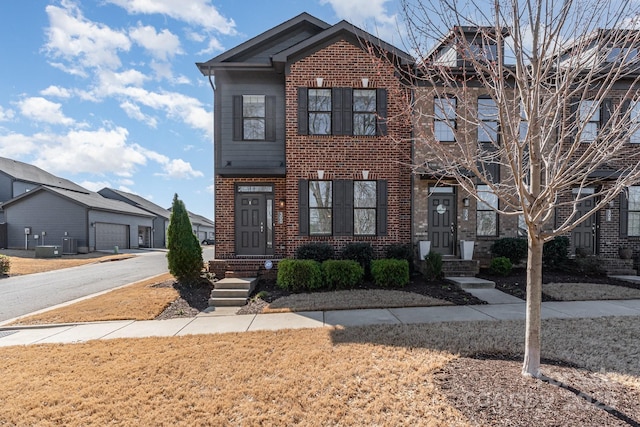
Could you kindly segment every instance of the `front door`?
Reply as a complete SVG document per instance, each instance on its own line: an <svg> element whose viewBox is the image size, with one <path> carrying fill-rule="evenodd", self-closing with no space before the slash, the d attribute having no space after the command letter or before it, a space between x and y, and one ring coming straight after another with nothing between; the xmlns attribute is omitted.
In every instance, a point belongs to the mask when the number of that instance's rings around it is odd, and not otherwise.
<svg viewBox="0 0 640 427"><path fill-rule="evenodd" d="M597 221L597 215L595 213L590 215L587 219L575 227L572 231L571 236L573 248L576 249L581 248L584 254L591 255L596 254ZM583 217L585 215L592 209L596 201L590 198L589 200L585 200L577 204L576 209L577 209L576 220Z"/></svg>
<svg viewBox="0 0 640 427"><path fill-rule="evenodd" d="M256 255L269 255L273 253L273 196L269 194L251 193L253 194L241 193L236 193L235 224L236 254L245 256Z"/></svg>
<svg viewBox="0 0 640 427"><path fill-rule="evenodd" d="M443 255L454 255L455 229L455 195L453 192L453 187L435 187L429 196L428 214L429 222L428 226L429 232L429 239L431 242L431 250L439 253ZM433 192L436 188L441 189L437 192Z"/></svg>

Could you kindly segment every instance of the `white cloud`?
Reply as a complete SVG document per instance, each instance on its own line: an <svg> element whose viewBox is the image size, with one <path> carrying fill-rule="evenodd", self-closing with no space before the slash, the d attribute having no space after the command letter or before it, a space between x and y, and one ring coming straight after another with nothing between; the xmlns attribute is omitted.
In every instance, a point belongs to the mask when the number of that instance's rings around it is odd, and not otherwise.
<svg viewBox="0 0 640 427"><path fill-rule="evenodd" d="M393 14L388 11L386 5L391 0L320 0L320 4L324 5L329 4L340 19L343 19L363 29L392 44L399 41L399 31L397 14Z"/></svg>
<svg viewBox="0 0 640 427"><path fill-rule="evenodd" d="M41 95L45 96L56 97L66 99L71 97L71 93L68 89L58 86L50 85L49 87L41 91L40 92Z"/></svg>
<svg viewBox="0 0 640 427"><path fill-rule="evenodd" d="M152 56L160 60L165 61L177 54L183 54L180 44L179 38L167 29L157 32L153 26L144 26L139 23L137 27L130 30L129 35L136 43L142 46L149 51Z"/></svg>
<svg viewBox="0 0 640 427"><path fill-rule="evenodd" d="M45 141L47 139L38 134L32 137L16 133L12 133L5 135L0 135L0 156L10 158L19 158L35 150L39 142Z"/></svg>
<svg viewBox="0 0 640 427"><path fill-rule="evenodd" d="M48 39L44 49L55 58L62 58L70 62L72 74L82 73L82 68L78 68L78 64L84 67L93 67L115 69L121 66L120 59L118 55L118 51L128 51L132 44L124 32L111 29L106 25L88 20L83 16L79 8L73 3L64 1L61 7L50 5L45 8L49 18L50 27L46 31ZM60 69L67 71L64 67Z"/></svg>
<svg viewBox="0 0 640 427"><path fill-rule="evenodd" d="M80 182L79 185L91 191L97 192L102 189L105 188L110 188L111 186L110 182L106 181L88 181L87 180Z"/></svg>
<svg viewBox="0 0 640 427"><path fill-rule="evenodd" d="M174 159L164 165L164 173L156 175L161 176L166 178L177 179L189 179L203 176L203 173L192 168L191 164L181 159Z"/></svg>
<svg viewBox="0 0 640 427"><path fill-rule="evenodd" d="M236 33L235 26L235 22L231 19L227 19L222 16L209 0L190 0L186 2L183 0L107 0L108 2L124 8L130 14L161 14L166 15L174 19L203 27L208 30L217 32L227 35L232 35Z"/></svg>
<svg viewBox="0 0 640 427"><path fill-rule="evenodd" d="M15 115L15 112L11 109L4 109L1 105L0 107L0 122L4 121L8 121L13 119Z"/></svg>
<svg viewBox="0 0 640 427"><path fill-rule="evenodd" d="M128 101L125 101L120 104L120 106L130 118L146 123L149 127L153 128L157 128L158 123L156 118L143 114L139 106L132 103Z"/></svg>
<svg viewBox="0 0 640 427"><path fill-rule="evenodd" d="M21 114L30 119L35 121L53 124L70 125L74 124L74 120L64 115L61 110L61 104L53 102L41 97L30 97L18 102Z"/></svg>
<svg viewBox="0 0 640 427"><path fill-rule="evenodd" d="M214 52L223 50L224 48L220 42L220 41L214 38L210 38L209 41L208 46L197 53L197 57L198 56L206 54L211 54Z"/></svg>
<svg viewBox="0 0 640 427"><path fill-rule="evenodd" d="M135 183L133 180L129 179L121 179L119 183L122 186L131 186L135 184Z"/></svg>

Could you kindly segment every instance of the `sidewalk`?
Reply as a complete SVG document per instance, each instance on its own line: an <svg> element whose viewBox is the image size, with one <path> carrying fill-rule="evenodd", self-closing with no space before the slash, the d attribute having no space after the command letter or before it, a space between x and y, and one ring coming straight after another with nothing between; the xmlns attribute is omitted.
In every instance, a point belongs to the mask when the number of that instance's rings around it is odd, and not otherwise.
<svg viewBox="0 0 640 427"><path fill-rule="evenodd" d="M48 343L75 343L98 339L155 337L269 330L332 327L340 326L347 327L380 324L404 324L469 321L525 320L525 303L512 297L500 302L495 302L485 305L451 306L326 311L268 314L235 315L236 308L228 309L222 308L190 318L143 321L119 321L55 325L0 327L0 347ZM592 318L610 316L640 316L640 300L610 300L602 301L546 302L542 304L542 318Z"/></svg>

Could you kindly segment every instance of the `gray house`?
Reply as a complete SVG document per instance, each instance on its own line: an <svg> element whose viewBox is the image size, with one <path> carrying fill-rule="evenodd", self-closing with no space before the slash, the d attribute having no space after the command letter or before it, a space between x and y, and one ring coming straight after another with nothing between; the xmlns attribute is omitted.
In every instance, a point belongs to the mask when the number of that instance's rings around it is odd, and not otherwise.
<svg viewBox="0 0 640 427"><path fill-rule="evenodd" d="M110 188L103 188L97 192L103 197L124 202L143 210L153 214L154 216L152 228L143 233L139 234L138 238L140 247L166 248L166 233L169 223L171 212L157 205L138 195Z"/></svg>
<svg viewBox="0 0 640 427"><path fill-rule="evenodd" d="M38 186L2 204L7 225L7 247L12 248L33 249L39 245L61 245L67 253L101 250L113 250L115 246L122 248L139 248L139 234L147 234L151 232L155 215L124 202L103 197L97 193L86 190L81 192L46 186Z"/></svg>
<svg viewBox="0 0 640 427"><path fill-rule="evenodd" d="M191 212L188 212L189 217L191 222L194 233L198 238L201 243L205 240L215 240L215 223L207 218L200 215L195 214Z"/></svg>

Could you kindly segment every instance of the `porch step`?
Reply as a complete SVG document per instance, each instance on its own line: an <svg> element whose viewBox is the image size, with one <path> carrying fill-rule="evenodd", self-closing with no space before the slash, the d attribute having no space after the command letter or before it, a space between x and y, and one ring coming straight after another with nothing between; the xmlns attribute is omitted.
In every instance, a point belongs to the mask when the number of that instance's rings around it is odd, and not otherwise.
<svg viewBox="0 0 640 427"><path fill-rule="evenodd" d="M227 277L216 282L208 303L210 307L223 306L242 306L246 304L248 298L253 291L257 280L256 278L229 278Z"/></svg>
<svg viewBox="0 0 640 427"><path fill-rule="evenodd" d="M462 289L491 289L495 288L495 282L475 277L461 277L445 276L445 280L450 282Z"/></svg>

